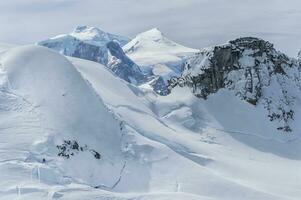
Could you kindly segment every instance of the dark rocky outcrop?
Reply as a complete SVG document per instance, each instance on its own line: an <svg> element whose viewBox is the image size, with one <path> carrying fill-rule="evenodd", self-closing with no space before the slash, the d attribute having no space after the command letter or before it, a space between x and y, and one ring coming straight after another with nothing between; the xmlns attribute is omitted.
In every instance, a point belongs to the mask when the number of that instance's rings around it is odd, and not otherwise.
<svg viewBox="0 0 301 200"><path fill-rule="evenodd" d="M67 159L72 158L70 157L74 156L80 152L89 151L95 158L96 159L101 159L101 157L100 153L99 153L93 149L88 148L88 145L80 146L77 141L73 140L64 140L62 144L56 146L58 150L58 156L63 157Z"/></svg>
<svg viewBox="0 0 301 200"><path fill-rule="evenodd" d="M188 61L182 76L178 78L169 79L169 90L176 86L188 86L196 96L205 99L211 94L216 93L220 88L225 88L234 92L236 96L254 105L262 103L268 111L268 116L271 121L279 121L279 129L287 132L291 132L290 122L294 117L294 108L293 110L295 96L294 91L300 91L300 67L298 61L289 57L275 49L272 44L261 39L250 37L235 39L224 45L216 46L212 48L203 50L196 56ZM278 94L273 94L272 90L279 90Z"/></svg>

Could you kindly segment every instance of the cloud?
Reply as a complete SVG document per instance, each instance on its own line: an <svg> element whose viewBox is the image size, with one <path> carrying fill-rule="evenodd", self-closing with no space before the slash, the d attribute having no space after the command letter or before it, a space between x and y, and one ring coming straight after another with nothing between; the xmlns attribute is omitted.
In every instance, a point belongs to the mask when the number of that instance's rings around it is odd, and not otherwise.
<svg viewBox="0 0 301 200"><path fill-rule="evenodd" d="M84 24L97 26L103 30L132 37L138 33L154 27L158 27L170 38L180 43L196 48L200 48L216 44L223 43L231 39L242 36L257 36L271 41L281 50L294 57L301 48L301 27L299 24L301 17L301 2L297 0L283 1L285 0L223 0L42 0L9 0L11 1L0 1L0 22L1 26L0 37L0 42L18 43L22 44L35 42L61 33L70 32L75 26Z"/></svg>

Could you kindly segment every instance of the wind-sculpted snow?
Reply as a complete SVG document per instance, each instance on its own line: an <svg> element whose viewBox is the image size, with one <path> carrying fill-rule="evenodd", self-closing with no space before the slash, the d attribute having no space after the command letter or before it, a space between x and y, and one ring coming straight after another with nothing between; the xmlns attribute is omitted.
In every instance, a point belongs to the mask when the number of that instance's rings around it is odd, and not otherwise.
<svg viewBox="0 0 301 200"><path fill-rule="evenodd" d="M241 38L236 40L231 41L227 44L206 49L190 60L187 65L182 77L178 79L174 79L170 81L171 88L177 85L183 86L186 85L191 88L193 93L200 98L206 98L211 94L216 93L219 89L224 88L233 91L235 95L253 105L265 107L267 111L266 115L270 120L278 125L277 129L286 132L291 132L294 125L292 125L296 117L296 105L301 98L300 71L300 66L297 60L290 58L284 54L275 50L272 44L263 40L255 38Z"/></svg>

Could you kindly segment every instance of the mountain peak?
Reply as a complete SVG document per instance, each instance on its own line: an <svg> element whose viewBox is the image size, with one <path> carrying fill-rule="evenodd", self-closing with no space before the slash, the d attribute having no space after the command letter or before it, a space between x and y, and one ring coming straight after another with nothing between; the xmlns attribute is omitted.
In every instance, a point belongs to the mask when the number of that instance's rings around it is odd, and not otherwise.
<svg viewBox="0 0 301 200"><path fill-rule="evenodd" d="M81 40L88 41L88 40L99 41L105 40L110 41L109 34L95 27L89 26L77 26L74 30L70 35L71 35Z"/></svg>
<svg viewBox="0 0 301 200"><path fill-rule="evenodd" d="M137 36L141 38L154 39L159 39L164 37L164 35L158 28L154 28L152 29L151 29L142 33L141 33Z"/></svg>
<svg viewBox="0 0 301 200"><path fill-rule="evenodd" d="M74 29L72 33L68 34L80 40L88 43L94 45L101 46L105 46L107 42L114 40L117 40L120 44L122 46L126 44L129 41L128 38L122 36L116 35L103 31L96 27L84 25L80 26L78 26Z"/></svg>
<svg viewBox="0 0 301 200"><path fill-rule="evenodd" d="M92 36L96 36L104 34L106 34L106 33L98 28L91 26L83 25L85 26L77 26L71 34L88 34Z"/></svg>
<svg viewBox="0 0 301 200"><path fill-rule="evenodd" d="M243 37L233 40L229 41L230 44L238 46L243 48L258 49L269 49L273 48L273 44L269 42L259 38L253 37Z"/></svg>

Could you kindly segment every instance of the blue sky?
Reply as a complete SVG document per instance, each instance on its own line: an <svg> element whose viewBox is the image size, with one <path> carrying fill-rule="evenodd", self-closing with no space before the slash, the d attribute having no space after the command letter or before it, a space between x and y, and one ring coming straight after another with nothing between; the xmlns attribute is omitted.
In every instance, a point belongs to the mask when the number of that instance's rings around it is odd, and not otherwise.
<svg viewBox="0 0 301 200"><path fill-rule="evenodd" d="M301 49L301 0L10 0L0 2L0 22L1 26L0 37L0 42L20 44L32 43L58 34L70 32L78 25L89 25L96 26L105 31L133 37L138 33L154 27L158 28L170 38L184 45L196 48L200 48L222 43L241 36L255 36L271 41L278 49L287 53L291 56L296 56L297 52Z"/></svg>

